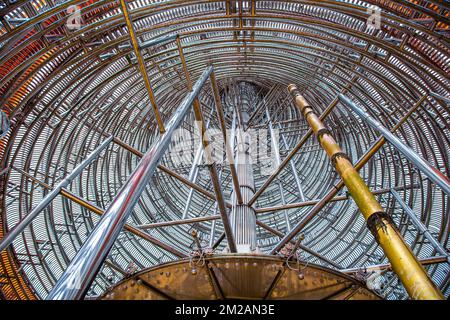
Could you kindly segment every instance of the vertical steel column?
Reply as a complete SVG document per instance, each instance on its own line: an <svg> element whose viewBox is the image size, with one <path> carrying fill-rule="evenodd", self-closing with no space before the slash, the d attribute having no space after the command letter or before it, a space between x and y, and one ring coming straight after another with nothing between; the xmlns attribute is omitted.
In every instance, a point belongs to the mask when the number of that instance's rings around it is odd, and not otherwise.
<svg viewBox="0 0 450 320"><path fill-rule="evenodd" d="M69 185L82 171L85 168L95 159L96 159L103 150L108 147L109 143L114 139L111 135L101 144L84 160L66 177L54 187L52 191L48 193L36 207L29 213L10 231L5 236L0 243L0 252L9 246L20 233L22 233L25 228L32 223L33 220L37 217L39 213L47 207L56 196L60 194L61 190Z"/></svg>
<svg viewBox="0 0 450 320"><path fill-rule="evenodd" d="M241 97L242 104L241 109L242 122L236 133L237 140L236 157L236 166L238 179L240 183L239 187L242 197L243 203L239 204L236 196L233 192L232 201L231 222L236 241L238 252L247 253L253 252L257 249L256 244L256 216L253 208L247 204L254 194L255 190L253 175L251 148L251 138L249 133L244 131L244 129L248 123L249 115L248 111L250 110L248 95L240 94L240 90L238 93Z"/></svg>
<svg viewBox="0 0 450 320"><path fill-rule="evenodd" d="M400 152L419 169L432 181L440 187L444 193L450 196L450 179L437 169L421 157L408 146L401 141L379 122L361 109L345 96L340 93L339 99L349 108L365 121L369 124L369 126L378 131Z"/></svg>
<svg viewBox="0 0 450 320"><path fill-rule="evenodd" d="M178 127L212 71L212 66L205 70L192 91L184 99L167 124L168 130L162 135L158 139L142 158L138 165L114 198L102 218L69 265L48 296L46 300L64 300L81 299L89 288L97 273L122 229L126 221L154 173L160 160L169 146L174 131Z"/></svg>
<svg viewBox="0 0 450 320"><path fill-rule="evenodd" d="M209 140L206 130L205 122L203 116L199 100L196 98L193 102L194 115L199 129L200 137L205 152L204 152L207 164L210 172L211 180L215 194L223 224L230 252L236 252L236 246L230 224L228 213L226 209L223 193L218 175L216 166L212 159ZM181 40L177 36L177 45L186 80L188 90L192 90L192 84L181 44Z"/></svg>
<svg viewBox="0 0 450 320"><path fill-rule="evenodd" d="M148 93L158 127L161 134L165 132L164 124L162 120L159 112L154 94L147 72L145 65L144 60L141 53L139 44L136 35L134 27L129 14L127 5L125 0L120 0L120 2L123 13L130 36L131 41L138 64L139 69L144 81L145 86Z"/></svg>
<svg viewBox="0 0 450 320"><path fill-rule="evenodd" d="M415 214L413 210L405 203L399 193L392 188L390 191L391 193L415 226L423 235L427 239L437 252L447 257L447 262L450 263L450 255L445 249L439 241L437 241L426 227Z"/></svg>
<svg viewBox="0 0 450 320"><path fill-rule="evenodd" d="M304 116L317 137L322 147L323 147L338 173L342 178L351 195L367 222L368 227L383 250L392 265L393 270L397 275L412 299L443 299L443 295L431 280L426 272L409 247L405 243L390 217L385 212L349 160L347 154L343 152L317 115L313 109L299 92L295 85L290 84L288 88L294 99L296 105Z"/></svg>

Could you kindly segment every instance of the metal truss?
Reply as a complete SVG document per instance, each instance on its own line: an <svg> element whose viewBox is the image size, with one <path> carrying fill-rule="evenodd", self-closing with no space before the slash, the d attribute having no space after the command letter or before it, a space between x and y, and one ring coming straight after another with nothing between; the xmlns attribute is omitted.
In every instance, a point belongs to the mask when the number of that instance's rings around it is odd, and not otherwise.
<svg viewBox="0 0 450 320"><path fill-rule="evenodd" d="M0 297L7 299L44 299L55 286L137 167L141 159L167 130L167 124L207 67L214 66L214 77L200 89L194 107L180 123L180 128L194 133L199 117L229 140L226 131L242 123L242 104L252 105L248 129L267 129L269 141L275 140L274 129L281 133L274 162L261 158L253 165L255 193L248 203L254 207L257 220L257 246L268 255L304 237L299 247L308 261L357 276L374 269L383 269L384 287L377 293L388 299L407 299L406 293L337 174L287 91L287 85L294 82L346 153L432 279L446 297L450 294L450 267L448 263L450 216L450 198L444 181L450 176L450 53L450 5L444 1L276 1L124 0L112 1L0 0L0 103L12 126L0 142L1 247L0 276ZM187 164L175 163L170 146L135 205L86 292L86 298L97 297L131 273L188 255L191 251L209 247L220 253L232 244L225 216L233 204L233 192L242 203L237 175L232 164L201 165L194 158L199 146L192 146ZM67 24L70 5L81 8L81 29L71 29ZM372 4L381 8L380 29L368 25ZM403 153L407 149L425 162L440 180ZM385 139L367 119L377 120L394 139ZM108 137L113 142L99 155L94 152ZM35 216L32 212L50 196L53 200ZM260 166L270 162L274 170L265 175ZM93 162L85 162L93 153L98 156Z"/></svg>

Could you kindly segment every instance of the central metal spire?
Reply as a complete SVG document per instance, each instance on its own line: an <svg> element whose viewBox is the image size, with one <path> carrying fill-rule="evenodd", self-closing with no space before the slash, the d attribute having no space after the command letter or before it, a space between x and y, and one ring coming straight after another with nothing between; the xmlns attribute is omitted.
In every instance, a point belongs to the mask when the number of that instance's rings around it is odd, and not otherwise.
<svg viewBox="0 0 450 320"><path fill-rule="evenodd" d="M233 192L232 199L231 222L232 228L235 238L238 253L249 253L257 251L256 242L256 218L254 209L248 203L255 193L255 189L252 164L252 142L251 135L243 129L247 127L250 116L249 114L253 107L251 97L257 95L254 86L244 83L240 83L237 87L238 94L235 100L235 115L233 119L232 129L234 133L232 141L235 145L235 161L239 184L240 192L242 196L243 203L239 205L235 192Z"/></svg>

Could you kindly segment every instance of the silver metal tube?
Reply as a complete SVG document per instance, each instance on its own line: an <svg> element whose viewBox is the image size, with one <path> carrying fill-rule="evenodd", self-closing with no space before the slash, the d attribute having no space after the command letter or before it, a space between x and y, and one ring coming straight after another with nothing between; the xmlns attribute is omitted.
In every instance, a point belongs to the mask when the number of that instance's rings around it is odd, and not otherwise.
<svg viewBox="0 0 450 320"><path fill-rule="evenodd" d="M201 162L203 154L203 149L204 149L202 144L200 144L196 152L192 165L189 175L189 181L195 183L197 179L199 170L198 166ZM190 190L188 196L182 215L182 219L186 218L189 210L194 192L194 188L190 188ZM210 120L209 119L206 125L208 129L210 122Z"/></svg>
<svg viewBox="0 0 450 320"><path fill-rule="evenodd" d="M366 272L370 272L375 270L379 271L384 270L389 270L392 268L390 263L385 264L373 265L372 265L364 267L358 267L346 269L342 269L338 271L348 274L354 273L360 271ZM447 257L443 256L438 256L436 257L424 258L419 260L419 262L423 265L437 264L445 262Z"/></svg>
<svg viewBox="0 0 450 320"><path fill-rule="evenodd" d="M74 170L54 187L31 212L26 215L12 230L7 233L0 243L0 252L7 248L14 240L17 236L23 232L25 228L29 226L33 220L37 217L39 213L47 207L56 196L60 193L62 189L68 186L81 172L85 168L106 148L113 139L111 135L97 147L93 152L89 154L87 158L80 163Z"/></svg>
<svg viewBox="0 0 450 320"><path fill-rule="evenodd" d="M288 233L291 229L291 226L288 213L288 210L283 210L284 219L285 219L286 226ZM281 204L284 206L286 204L285 200L283 187L281 182L278 182L279 191L281 200Z"/></svg>
<svg viewBox="0 0 450 320"><path fill-rule="evenodd" d="M216 220L212 220L211 228L210 232L209 245L210 248L213 248L214 244L215 235L216 231ZM214 210L214 215L216 215L218 214L219 206L218 208L218 203L216 200ZM218 174L220 180L222 177L222 170L220 170Z"/></svg>
<svg viewBox="0 0 450 320"><path fill-rule="evenodd" d="M297 187L300 197L301 201L304 202L306 201L303 191L300 181L297 171L294 160L293 159L289 161L289 162ZM290 147L284 135L282 133L280 134L284 144L287 149L290 149Z"/></svg>
<svg viewBox="0 0 450 320"><path fill-rule="evenodd" d="M100 221L97 225L49 294L46 300L66 300L81 299L89 288L98 271L122 229L126 221L154 173L160 160L169 146L174 131L180 124L199 93L203 85L212 72L213 68L209 66L203 73L191 91L185 98L167 124L166 130L146 153L126 182L114 198Z"/></svg>
<svg viewBox="0 0 450 320"><path fill-rule="evenodd" d="M274 131L271 119L270 114L267 107L266 108L266 115L268 122L269 131L271 138L271 143L274 149L275 157L275 159L276 167L280 166L281 160L279 152L279 147L278 143L277 138Z"/></svg>
<svg viewBox="0 0 450 320"><path fill-rule="evenodd" d="M269 131L271 139L271 143L274 151L275 157L275 167L279 167L281 163L281 159L279 151L280 149L278 143L277 138L275 134L272 122L268 108L266 107L266 116L267 118ZM283 209L283 213L286 225L287 231L291 231L291 226L289 218L288 211ZM281 182L278 182L278 186L282 205L286 204L284 196L284 191Z"/></svg>
<svg viewBox="0 0 450 320"><path fill-rule="evenodd" d="M188 219L176 220L163 222L159 222L137 226L137 228L142 229L160 228L161 227L180 225L185 224L189 224L207 221L216 220L221 218L221 216L216 214L212 215L205 216L192 218Z"/></svg>
<svg viewBox="0 0 450 320"><path fill-rule="evenodd" d="M446 103L446 104L450 104L450 98L448 97L443 96L431 91L431 92L428 93L435 98L436 98Z"/></svg>
<svg viewBox="0 0 450 320"><path fill-rule="evenodd" d="M175 40L178 36L179 35L176 34L172 35L168 35L162 36L158 38L143 42L138 45L141 50L144 49L160 44L164 42ZM118 46L119 49L122 50L131 49L132 47L130 43L126 43Z"/></svg>
<svg viewBox="0 0 450 320"><path fill-rule="evenodd" d="M350 99L339 93L339 99L349 108L369 124L369 126L378 131L400 152L420 170L432 181L438 185L443 191L445 193L450 196L450 179L437 169L432 166L408 146L401 141L379 122L365 112L353 103Z"/></svg>
<svg viewBox="0 0 450 320"><path fill-rule="evenodd" d="M423 235L427 239L437 252L447 257L447 262L450 263L450 255L445 249L440 242L436 240L424 224L420 220L415 214L413 210L405 203L399 193L392 188L390 191L414 225Z"/></svg>
<svg viewBox="0 0 450 320"><path fill-rule="evenodd" d="M243 131L244 127L248 122L249 116L248 111L251 107L249 104L250 99L246 93L240 98L242 99L241 110L236 110L236 113L241 113L241 119L242 123L236 128L237 144L235 161L238 181L243 203L239 204L237 200L236 194L233 194L232 199L233 206L230 215L230 219L237 248L237 252L251 253L257 251L256 216L253 208L247 205L248 201L254 194L255 190L252 166L251 136Z"/></svg>

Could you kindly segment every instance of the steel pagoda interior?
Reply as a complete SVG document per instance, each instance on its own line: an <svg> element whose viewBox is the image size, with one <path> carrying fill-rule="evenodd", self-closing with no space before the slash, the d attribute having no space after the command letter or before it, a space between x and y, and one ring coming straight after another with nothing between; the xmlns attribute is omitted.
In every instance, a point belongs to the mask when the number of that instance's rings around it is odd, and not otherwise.
<svg viewBox="0 0 450 320"><path fill-rule="evenodd" d="M0 300L72 299L447 299L449 295L450 165L450 2L437 0L301 1L101 0L0 0L0 89L1 95L0 190ZM217 137L229 141L228 160L244 159L244 165L230 161L205 163L207 140L191 143L183 150L175 150L176 129L190 133L198 131L198 123L219 133ZM248 161L251 143L243 138L240 149L238 131L267 131L267 155ZM75 29L67 25L76 8L82 25ZM183 163L174 161L173 152L181 152L187 157ZM374 13L380 12L378 28L370 23Z"/></svg>

